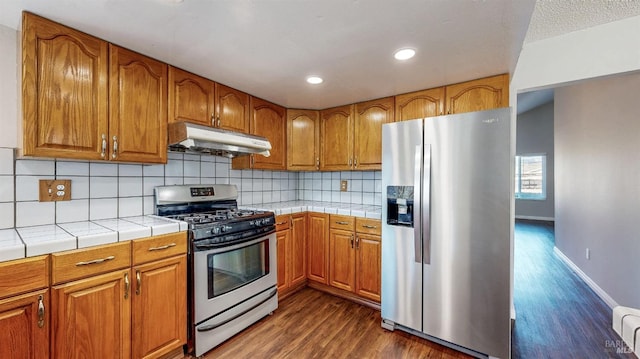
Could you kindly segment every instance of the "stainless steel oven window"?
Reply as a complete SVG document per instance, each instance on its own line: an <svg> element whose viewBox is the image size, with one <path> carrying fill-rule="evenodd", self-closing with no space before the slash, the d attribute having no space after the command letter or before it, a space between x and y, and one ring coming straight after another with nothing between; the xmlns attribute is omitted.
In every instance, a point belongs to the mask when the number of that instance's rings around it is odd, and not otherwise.
<svg viewBox="0 0 640 359"><path fill-rule="evenodd" d="M267 238L266 240L247 246L224 252L207 254L208 271L208 298L211 299L241 287L261 278L269 274L269 242Z"/></svg>

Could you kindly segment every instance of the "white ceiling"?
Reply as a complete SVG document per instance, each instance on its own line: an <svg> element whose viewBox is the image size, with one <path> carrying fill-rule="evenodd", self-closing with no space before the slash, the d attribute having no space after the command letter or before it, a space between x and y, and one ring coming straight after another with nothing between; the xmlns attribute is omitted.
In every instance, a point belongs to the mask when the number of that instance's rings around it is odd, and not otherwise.
<svg viewBox="0 0 640 359"><path fill-rule="evenodd" d="M17 29L20 25L21 10L27 10L104 39L287 107L319 109L371 99L513 71L532 17L541 23L526 39L537 39L557 34L542 29L564 21L553 14L555 10L564 16L569 11L589 12L594 7L599 11L604 8L590 3L616 3L611 1L571 1L573 8L557 5L566 1L543 1L536 6L534 0L251 0L168 0L0 0L0 24ZM392 58L393 51L404 46L417 49L416 57L401 64ZM304 80L310 73L322 76L326 82L317 86L307 85ZM582 27L594 17L574 17ZM575 30L554 26L554 32Z"/></svg>

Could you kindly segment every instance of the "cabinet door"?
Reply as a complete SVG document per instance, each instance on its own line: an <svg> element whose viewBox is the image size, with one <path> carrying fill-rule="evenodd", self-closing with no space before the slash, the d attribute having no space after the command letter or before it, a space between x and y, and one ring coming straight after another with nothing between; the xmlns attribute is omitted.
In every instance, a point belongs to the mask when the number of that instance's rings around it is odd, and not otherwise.
<svg viewBox="0 0 640 359"><path fill-rule="evenodd" d="M260 99L251 97L251 133L260 136L267 138L270 142L272 147L269 157L258 155L252 155L253 160L252 169L261 169L286 170L286 109L282 107Z"/></svg>
<svg viewBox="0 0 640 359"><path fill-rule="evenodd" d="M215 84L216 104L216 126L223 129L245 133L250 133L250 104L249 95L229 87L217 83Z"/></svg>
<svg viewBox="0 0 640 359"><path fill-rule="evenodd" d="M330 248L329 252L330 260L330 268L329 272L330 282L329 284L337 288L349 291L355 291L355 276L356 272L355 267L355 237L354 233L350 231L338 230L332 229L330 232Z"/></svg>
<svg viewBox="0 0 640 359"><path fill-rule="evenodd" d="M380 302L381 268L381 241L380 236L361 234L357 234L356 243L356 268L357 272L356 293L360 296L379 302Z"/></svg>
<svg viewBox="0 0 640 359"><path fill-rule="evenodd" d="M452 114L477 111L487 110L509 106L509 81L508 74L505 74L447 86L446 87L446 99L447 113Z"/></svg>
<svg viewBox="0 0 640 359"><path fill-rule="evenodd" d="M290 266L291 270L290 272L291 286L295 286L302 283L306 280L306 249L307 219L307 213L298 213L292 215L291 244Z"/></svg>
<svg viewBox="0 0 640 359"><path fill-rule="evenodd" d="M180 121L184 121L206 126L215 126L215 83L207 79L170 66L168 78L169 86L169 98L168 102L169 110L169 123Z"/></svg>
<svg viewBox="0 0 640 359"><path fill-rule="evenodd" d="M0 358L49 358L49 323L50 313L48 288L40 291L13 297L0 301Z"/></svg>
<svg viewBox="0 0 640 359"><path fill-rule="evenodd" d="M290 283L289 264L288 266L291 249L291 238L289 229L287 229L276 232L277 250L277 288L279 292L281 292L289 287Z"/></svg>
<svg viewBox="0 0 640 359"><path fill-rule="evenodd" d="M354 127L355 138L354 147L354 164L353 169L362 170L380 170L382 157L382 124L394 122L394 97L380 99L356 104L356 111Z"/></svg>
<svg viewBox="0 0 640 359"><path fill-rule="evenodd" d="M130 313L130 268L84 279L53 287L52 291L51 356L57 358L130 358L131 327Z"/></svg>
<svg viewBox="0 0 640 359"><path fill-rule="evenodd" d="M308 215L307 252L307 274L309 279L328 285L329 245L329 222L329 214L310 212Z"/></svg>
<svg viewBox="0 0 640 359"><path fill-rule="evenodd" d="M331 171L340 170L351 170L353 163L353 141L354 110L353 105L349 105L328 109L320 112L321 122L321 145L320 166L321 170L327 170Z"/></svg>
<svg viewBox="0 0 640 359"><path fill-rule="evenodd" d="M187 293L186 255L181 255L134 267L135 276L132 295L132 353L134 358L156 358L166 354L186 343L187 319L186 297Z"/></svg>
<svg viewBox="0 0 640 359"><path fill-rule="evenodd" d="M110 159L119 161L153 163L166 163L167 149L167 65L163 63L114 45L110 45L110 80L109 84L110 92L109 102L110 106L109 136L108 140L111 152Z"/></svg>
<svg viewBox="0 0 640 359"><path fill-rule="evenodd" d="M287 134L288 138L287 147L287 170L303 170L312 171L320 169L319 147L320 133L319 112L311 110L287 110Z"/></svg>
<svg viewBox="0 0 640 359"><path fill-rule="evenodd" d="M439 88L435 88L395 96L395 121L401 121L410 120L438 116L444 114L445 90L444 86Z"/></svg>
<svg viewBox="0 0 640 359"><path fill-rule="evenodd" d="M23 113L23 153L28 156L70 158L90 160L106 159L107 153L102 158L102 135L108 136L108 46L106 42L29 13L23 13L22 57L23 61L22 87Z"/></svg>

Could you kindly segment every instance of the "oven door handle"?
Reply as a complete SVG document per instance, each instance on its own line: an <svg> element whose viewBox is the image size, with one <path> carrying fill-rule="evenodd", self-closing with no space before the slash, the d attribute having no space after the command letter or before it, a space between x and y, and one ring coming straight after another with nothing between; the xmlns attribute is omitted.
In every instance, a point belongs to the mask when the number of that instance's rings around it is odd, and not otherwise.
<svg viewBox="0 0 640 359"><path fill-rule="evenodd" d="M276 231L274 230L263 233L260 233L254 236L249 237L241 239L236 242L232 242L209 244L202 244L194 243L195 249L198 251L204 251L214 249L222 249L225 251L227 251L252 245L263 241L270 235Z"/></svg>
<svg viewBox="0 0 640 359"><path fill-rule="evenodd" d="M273 289L269 296L253 306L234 316L219 323L205 326L197 329L197 331L201 332L205 332L213 330L235 320L251 311L265 303L274 297L277 293L277 289Z"/></svg>

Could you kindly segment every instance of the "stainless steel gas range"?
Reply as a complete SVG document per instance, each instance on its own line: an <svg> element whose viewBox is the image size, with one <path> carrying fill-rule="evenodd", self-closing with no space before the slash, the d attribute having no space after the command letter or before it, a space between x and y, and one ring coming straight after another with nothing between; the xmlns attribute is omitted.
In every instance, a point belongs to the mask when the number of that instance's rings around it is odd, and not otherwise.
<svg viewBox="0 0 640 359"><path fill-rule="evenodd" d="M188 272L189 304L189 351L201 355L275 310L278 306L277 285L275 218L273 212L237 210L237 188L233 185L183 185L155 187L155 202L156 214L163 217L184 221L189 224L189 268Z"/></svg>

